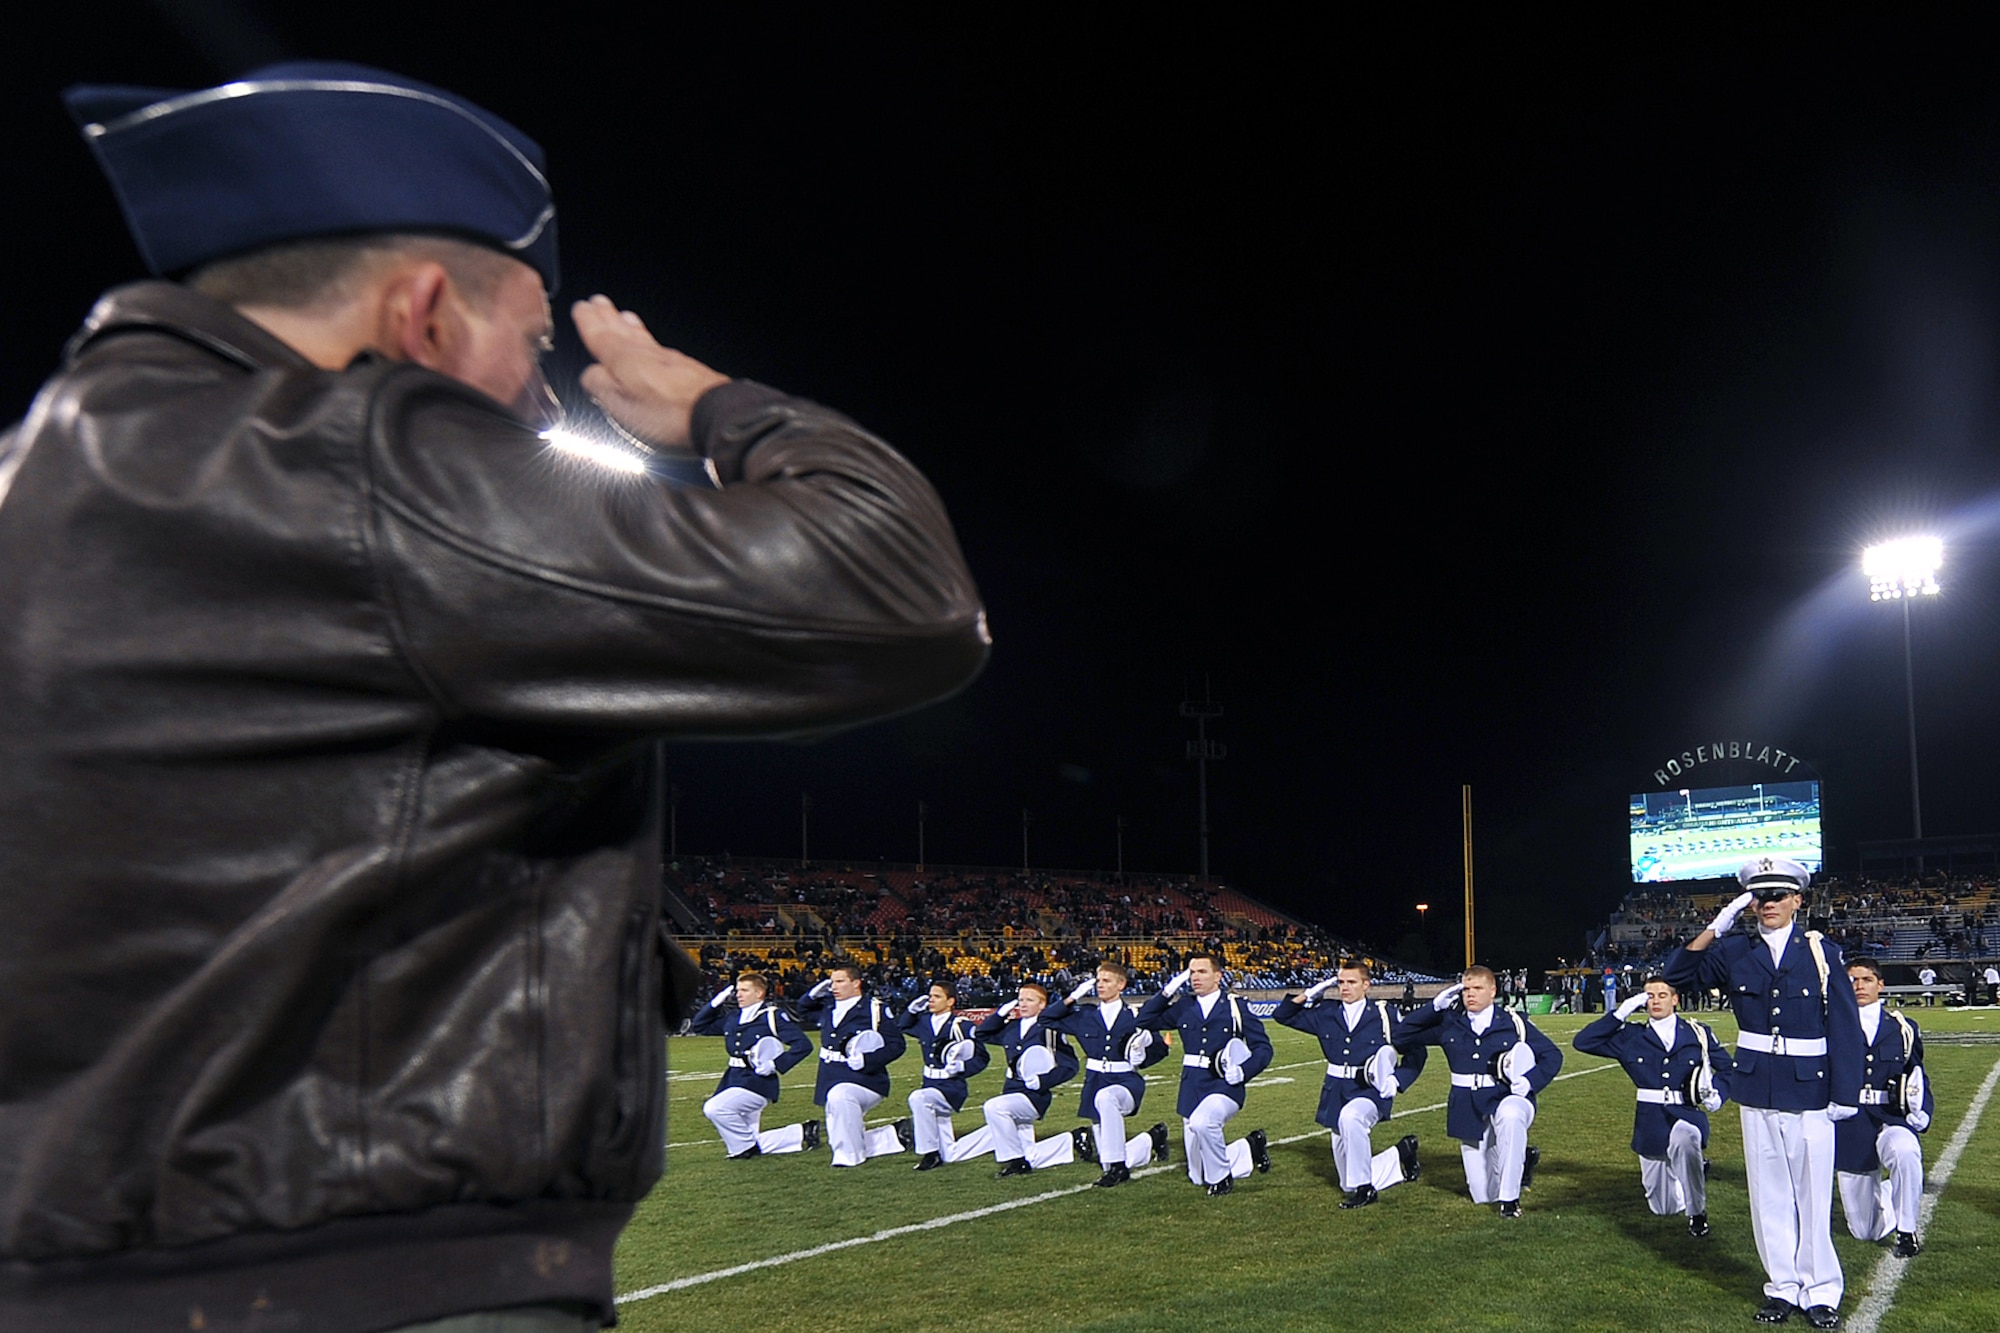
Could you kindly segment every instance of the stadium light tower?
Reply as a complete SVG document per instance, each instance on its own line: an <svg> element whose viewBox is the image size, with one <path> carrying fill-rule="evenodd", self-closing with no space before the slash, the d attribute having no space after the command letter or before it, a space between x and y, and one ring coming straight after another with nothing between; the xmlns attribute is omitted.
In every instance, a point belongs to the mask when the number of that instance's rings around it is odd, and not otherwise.
<svg viewBox="0 0 2000 1333"><path fill-rule="evenodd" d="M1936 596L1941 591L1936 577L1943 561L1943 542L1937 537L1918 536L1867 547L1863 555L1863 569L1870 581L1870 600L1875 602L1894 601L1902 604L1905 657L1906 705L1914 837L1923 838L1914 705L1910 604L1918 598Z"/></svg>

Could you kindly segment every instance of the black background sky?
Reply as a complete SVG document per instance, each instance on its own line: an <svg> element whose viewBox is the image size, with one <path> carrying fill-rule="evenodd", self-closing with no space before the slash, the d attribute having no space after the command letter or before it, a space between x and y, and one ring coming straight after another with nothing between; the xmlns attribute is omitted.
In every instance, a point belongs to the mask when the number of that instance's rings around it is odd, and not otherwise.
<svg viewBox="0 0 2000 1333"><path fill-rule="evenodd" d="M932 862L1019 864L1023 807L1035 865L1110 868L1121 815L1127 868L1187 872L1198 863L1184 692L1213 686L1227 759L1210 769L1215 873L1332 928L1394 948L1427 899L1438 944L1458 938L1459 784L1473 784L1482 957L1551 963L1626 889L1625 800L1667 756L1717 736L1744 736L1806 756L1825 779L1829 860L1851 866L1858 841L1909 833L1900 621L1867 601L1857 555L1864 542L1925 523L1949 533L1945 597L1918 609L1914 653L1927 832L2000 831L1992 747L2000 732L2000 446L1994 412L2000 349L2000 85L1973 27L1930 18L1634 11L1578 23L1504 13L1383 19L1143 14L1120 24L1067 7L992 16L854 7L547 7L530 21L369 2L274 9L235 3L74 6L45 14L46 45L12 44L5 413L19 414L98 290L140 273L108 192L55 98L72 81L202 87L278 58L353 58L453 88L517 123L546 146L561 212L566 298L605 290L704 361L841 407L905 449L940 485L988 601L997 647L985 676L948 704L814 746L677 746L682 850L797 854L800 791L810 791L816 857L913 860L920 799ZM572 378L584 362L566 335L552 368Z"/></svg>

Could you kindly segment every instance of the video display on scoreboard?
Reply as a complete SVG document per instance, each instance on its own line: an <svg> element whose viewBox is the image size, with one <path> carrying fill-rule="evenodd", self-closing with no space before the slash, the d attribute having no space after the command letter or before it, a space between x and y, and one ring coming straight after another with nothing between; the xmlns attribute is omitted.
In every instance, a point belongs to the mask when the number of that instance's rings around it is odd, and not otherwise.
<svg viewBox="0 0 2000 1333"><path fill-rule="evenodd" d="M1759 855L1783 855L1817 873L1822 864L1820 784L1815 780L1640 793L1630 796L1632 879L1640 883L1732 877L1744 862Z"/></svg>

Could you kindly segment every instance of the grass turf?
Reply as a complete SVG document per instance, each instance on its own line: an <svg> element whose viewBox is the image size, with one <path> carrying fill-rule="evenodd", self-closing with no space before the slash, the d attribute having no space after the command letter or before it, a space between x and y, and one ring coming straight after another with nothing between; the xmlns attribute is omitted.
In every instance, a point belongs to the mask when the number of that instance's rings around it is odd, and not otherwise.
<svg viewBox="0 0 2000 1333"><path fill-rule="evenodd" d="M1306 1329L1359 1320L1403 1330L1640 1328L1670 1330L1749 1325L1763 1281L1751 1239L1736 1118L1730 1107L1713 1118L1708 1240L1689 1239L1683 1221L1647 1212L1629 1144L1633 1089L1618 1068L1567 1047L1583 1020L1560 1014L1535 1020L1565 1051L1564 1077L1543 1094L1532 1136L1543 1158L1518 1223L1467 1200L1455 1142L1444 1135L1445 1077L1438 1057L1375 1137L1378 1149L1413 1131L1422 1139L1423 1178L1387 1191L1378 1206L1342 1212L1325 1131L1312 1123L1323 1067L1312 1039L1269 1024L1278 1055L1230 1132L1265 1127L1273 1140L1274 1171L1238 1182L1234 1195L1212 1200L1186 1180L1170 1079L1153 1079L1136 1125L1168 1122L1174 1163L1113 1190L1093 1190L1094 1162L997 1181L990 1158L915 1175L908 1153L834 1172L825 1151L728 1163L699 1109L721 1067L720 1041L686 1037L672 1042L669 1172L629 1227L619 1250L618 1290L626 1294L826 1245L840 1247L621 1304L623 1329L843 1329L1141 1330L1191 1319L1211 1328ZM1891 1333L2000 1328L2000 1279L1992 1227L2000 1206L2000 1107L1992 1108L1970 1140L1881 1328ZM2000 1036L2000 1010L1910 1009L1927 1034L1940 1114L1925 1141L1927 1167L1944 1151L2000 1046L1951 1042L1952 1034ZM1836 1206L1835 1225L1851 1314L1861 1301L1884 1247L1847 1238ZM767 1128L812 1117L810 1065L801 1065L764 1121ZM895 1090L870 1123L886 1121L918 1080L915 1059L895 1066ZM1077 1125L1074 1084L1058 1091L1043 1136ZM978 1125L977 1101L999 1091L997 1071L975 1080L960 1130ZM938 1220L1010 1204L1006 1210L940 1225ZM913 1230L874 1243L850 1243L896 1227ZM1733 1023L1709 1014L1723 1039L1734 1040Z"/></svg>

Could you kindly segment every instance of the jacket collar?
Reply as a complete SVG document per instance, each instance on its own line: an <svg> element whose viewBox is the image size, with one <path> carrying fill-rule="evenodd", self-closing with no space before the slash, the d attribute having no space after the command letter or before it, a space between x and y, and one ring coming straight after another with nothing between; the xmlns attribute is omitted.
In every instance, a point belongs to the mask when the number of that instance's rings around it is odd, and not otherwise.
<svg viewBox="0 0 2000 1333"><path fill-rule="evenodd" d="M98 340L123 332L155 330L191 343L248 370L312 367L312 363L286 343L230 307L174 282L146 281L115 288L101 297L65 350L65 364L71 364Z"/></svg>

